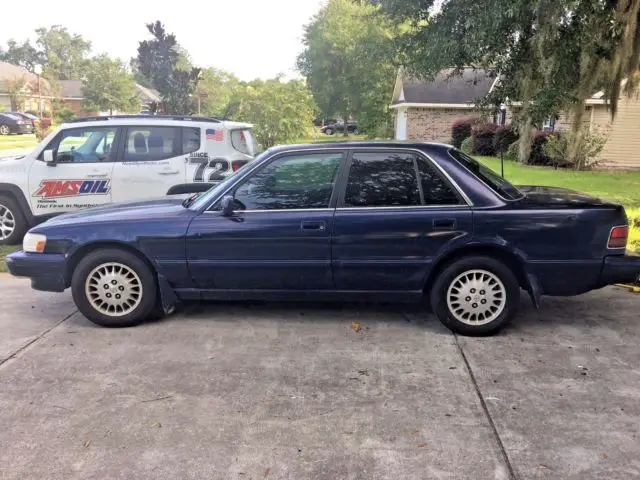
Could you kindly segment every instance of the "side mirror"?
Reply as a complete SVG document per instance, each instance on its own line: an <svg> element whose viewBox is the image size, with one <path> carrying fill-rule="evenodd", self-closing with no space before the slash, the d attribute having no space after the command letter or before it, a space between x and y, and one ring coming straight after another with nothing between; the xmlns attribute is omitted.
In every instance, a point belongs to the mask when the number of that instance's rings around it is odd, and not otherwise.
<svg viewBox="0 0 640 480"><path fill-rule="evenodd" d="M222 215L226 217L229 217L233 215L234 209L234 197L230 195L227 195L222 199L221 204Z"/></svg>
<svg viewBox="0 0 640 480"><path fill-rule="evenodd" d="M43 152L43 156L44 162L50 165L53 165L54 163L54 159L53 150L46 150Z"/></svg>

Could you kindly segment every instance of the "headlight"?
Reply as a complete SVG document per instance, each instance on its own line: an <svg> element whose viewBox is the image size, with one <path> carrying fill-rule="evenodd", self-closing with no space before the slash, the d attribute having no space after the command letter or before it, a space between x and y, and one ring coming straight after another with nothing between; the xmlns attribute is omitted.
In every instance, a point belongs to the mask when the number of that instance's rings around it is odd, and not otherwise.
<svg viewBox="0 0 640 480"><path fill-rule="evenodd" d="M24 236L23 243L23 248L24 252L31 253L40 253L44 252L45 247L47 239L45 235L32 233L28 233Z"/></svg>

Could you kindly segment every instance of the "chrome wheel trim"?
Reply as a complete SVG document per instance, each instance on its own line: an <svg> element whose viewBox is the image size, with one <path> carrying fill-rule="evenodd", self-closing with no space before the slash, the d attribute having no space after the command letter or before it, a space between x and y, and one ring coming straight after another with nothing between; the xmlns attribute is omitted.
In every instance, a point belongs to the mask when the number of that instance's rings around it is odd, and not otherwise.
<svg viewBox="0 0 640 480"><path fill-rule="evenodd" d="M462 323L473 326L485 325L495 320L506 308L506 288L500 279L494 274L486 270L476 269L464 272L459 275L450 283L446 296L448 310L451 316Z"/></svg>
<svg viewBox="0 0 640 480"><path fill-rule="evenodd" d="M10 131L9 127L5 125L1 125L3 126L0 126L0 134L5 135L9 135Z"/></svg>
<svg viewBox="0 0 640 480"><path fill-rule="evenodd" d="M109 262L95 267L89 274L85 282L85 295L91 306L100 313L111 317L121 317L130 313L140 305L143 297L143 287L139 276L133 269L121 263Z"/></svg>
<svg viewBox="0 0 640 480"><path fill-rule="evenodd" d="M0 203L0 240L7 240L13 233L15 229L15 217L10 209Z"/></svg>

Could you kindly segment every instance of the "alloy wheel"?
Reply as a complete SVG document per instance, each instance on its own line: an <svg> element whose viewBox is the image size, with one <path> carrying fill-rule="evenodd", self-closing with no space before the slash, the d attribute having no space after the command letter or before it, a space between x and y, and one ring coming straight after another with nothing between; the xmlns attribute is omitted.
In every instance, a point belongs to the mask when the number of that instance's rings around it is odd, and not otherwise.
<svg viewBox="0 0 640 480"><path fill-rule="evenodd" d="M143 287L139 276L132 268L120 263L104 263L93 269L86 278L85 289L86 298L94 309L105 315L113 317L119 317L129 314L139 306L143 296Z"/></svg>
<svg viewBox="0 0 640 480"><path fill-rule="evenodd" d="M4 205L0 204L0 240L7 240L13 233L15 229L15 217L11 211Z"/></svg>
<svg viewBox="0 0 640 480"><path fill-rule="evenodd" d="M456 277L449 286L446 296L447 304L450 314L457 320L465 324L474 326L485 325L495 320L505 309L507 300L505 287L501 280L494 274L486 270L477 269L464 272Z"/></svg>

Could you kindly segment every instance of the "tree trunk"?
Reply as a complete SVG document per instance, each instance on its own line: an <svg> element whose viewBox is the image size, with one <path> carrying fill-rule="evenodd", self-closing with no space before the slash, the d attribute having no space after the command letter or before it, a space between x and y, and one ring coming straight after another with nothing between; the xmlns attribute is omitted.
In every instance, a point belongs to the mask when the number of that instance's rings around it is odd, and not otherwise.
<svg viewBox="0 0 640 480"><path fill-rule="evenodd" d="M519 126L520 135L519 142L519 157L518 159L519 163L525 164L528 163L529 156L531 152L531 144L533 129L532 123L530 118L526 118Z"/></svg>
<svg viewBox="0 0 640 480"><path fill-rule="evenodd" d="M343 136L346 137L348 136L348 130L347 126L348 116L345 115L343 119L344 123L344 127Z"/></svg>

